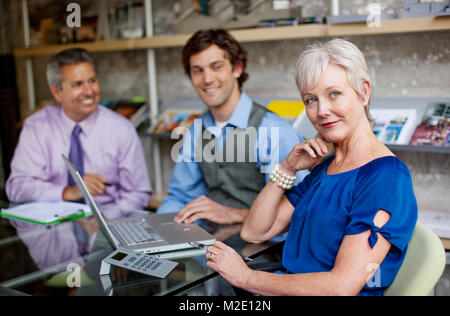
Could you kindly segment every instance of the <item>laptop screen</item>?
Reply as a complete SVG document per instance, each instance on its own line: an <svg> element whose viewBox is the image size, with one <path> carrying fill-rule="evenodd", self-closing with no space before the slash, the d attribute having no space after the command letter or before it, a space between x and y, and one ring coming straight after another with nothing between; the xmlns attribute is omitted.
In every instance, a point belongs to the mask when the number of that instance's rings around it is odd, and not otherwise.
<svg viewBox="0 0 450 316"><path fill-rule="evenodd" d="M74 166L63 154L62 156L63 160L68 168L69 172L77 186L80 190L86 203L90 207L92 212L94 216L97 220L103 232L113 247L116 249L120 246L118 242L109 228L105 220L99 210L96 204L83 181L83 180L77 169Z"/></svg>

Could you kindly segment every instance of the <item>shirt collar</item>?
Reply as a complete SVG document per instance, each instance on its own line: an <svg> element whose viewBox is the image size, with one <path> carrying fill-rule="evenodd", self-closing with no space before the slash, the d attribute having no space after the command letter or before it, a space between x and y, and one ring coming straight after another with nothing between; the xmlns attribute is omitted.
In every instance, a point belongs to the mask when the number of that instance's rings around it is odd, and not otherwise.
<svg viewBox="0 0 450 316"><path fill-rule="evenodd" d="M69 135L72 133L73 129L77 124L81 127L82 133L86 134L84 135L89 135L93 128L100 109L99 109L101 105L99 104L94 112L91 114L85 119L83 121L77 122L74 121L70 118L67 115L64 111L61 105L59 105L59 111L62 118L66 127L67 127L70 134Z"/></svg>
<svg viewBox="0 0 450 316"><path fill-rule="evenodd" d="M232 126L237 127L243 129L247 129L248 125L249 118L253 102L249 96L242 90L240 98L228 122L227 126ZM215 120L209 109L205 114L203 118L203 124L206 129L215 126Z"/></svg>

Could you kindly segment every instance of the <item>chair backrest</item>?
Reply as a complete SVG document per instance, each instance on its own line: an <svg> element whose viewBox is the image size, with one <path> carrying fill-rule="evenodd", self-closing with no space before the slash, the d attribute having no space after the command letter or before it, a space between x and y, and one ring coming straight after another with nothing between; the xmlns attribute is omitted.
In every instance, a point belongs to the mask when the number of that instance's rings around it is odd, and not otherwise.
<svg viewBox="0 0 450 316"><path fill-rule="evenodd" d="M432 230L422 224L417 223L411 240L409 243L405 259L396 277L390 287L385 290L384 296L424 296L428 295L439 280L444 270L446 263L446 257L445 250L441 241Z"/></svg>

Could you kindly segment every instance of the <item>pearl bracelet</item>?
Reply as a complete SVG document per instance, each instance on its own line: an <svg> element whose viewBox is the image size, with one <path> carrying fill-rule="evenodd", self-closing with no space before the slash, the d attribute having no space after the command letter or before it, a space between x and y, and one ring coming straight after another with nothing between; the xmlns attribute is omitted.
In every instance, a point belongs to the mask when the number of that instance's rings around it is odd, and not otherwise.
<svg viewBox="0 0 450 316"><path fill-rule="evenodd" d="M272 171L269 177L271 181L275 183L281 188L286 190L290 190L295 182L297 178L297 176L290 176L286 174L280 170L279 165L276 165Z"/></svg>

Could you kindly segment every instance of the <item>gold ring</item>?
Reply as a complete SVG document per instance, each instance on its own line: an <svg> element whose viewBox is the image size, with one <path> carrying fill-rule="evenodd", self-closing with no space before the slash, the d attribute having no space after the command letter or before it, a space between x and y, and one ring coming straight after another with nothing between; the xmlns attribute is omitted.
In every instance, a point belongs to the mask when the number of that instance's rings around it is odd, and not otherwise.
<svg viewBox="0 0 450 316"><path fill-rule="evenodd" d="M214 253L208 253L207 260L211 262L213 261Z"/></svg>

